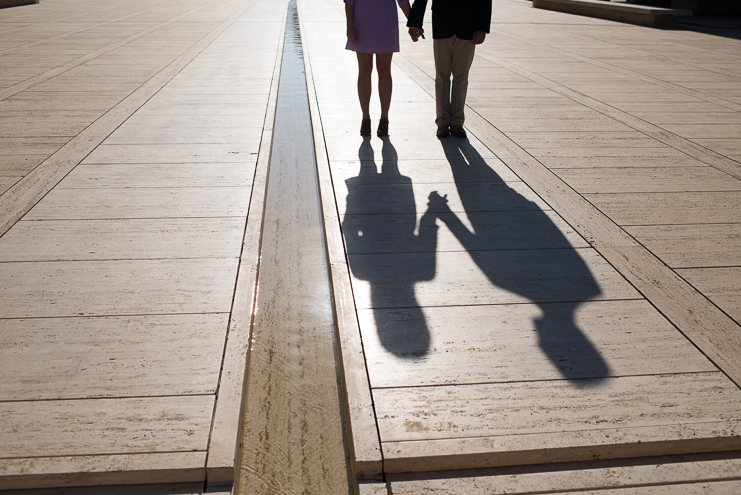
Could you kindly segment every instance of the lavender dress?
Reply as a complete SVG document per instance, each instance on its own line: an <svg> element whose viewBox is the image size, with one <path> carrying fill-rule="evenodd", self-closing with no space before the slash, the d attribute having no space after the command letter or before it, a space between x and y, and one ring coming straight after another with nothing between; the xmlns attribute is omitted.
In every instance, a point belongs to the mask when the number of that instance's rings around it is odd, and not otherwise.
<svg viewBox="0 0 741 495"><path fill-rule="evenodd" d="M399 51L399 38L398 15L396 3L401 7L408 4L410 0L360 0L344 0L349 4L354 6L354 24L357 34L358 43L347 42L346 49L367 54L385 54Z"/></svg>

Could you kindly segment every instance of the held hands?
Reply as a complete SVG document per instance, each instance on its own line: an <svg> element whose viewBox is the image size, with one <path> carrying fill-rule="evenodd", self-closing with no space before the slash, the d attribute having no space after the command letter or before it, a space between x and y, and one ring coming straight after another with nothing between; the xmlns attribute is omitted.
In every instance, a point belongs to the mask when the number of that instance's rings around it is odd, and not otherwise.
<svg viewBox="0 0 741 495"><path fill-rule="evenodd" d="M409 34L413 42L417 42L419 38L425 39L424 32L423 28L411 27L409 29Z"/></svg>
<svg viewBox="0 0 741 495"><path fill-rule="evenodd" d="M475 31L473 35L472 42L474 45L478 45L483 43L485 39L486 35L486 32L480 31Z"/></svg>

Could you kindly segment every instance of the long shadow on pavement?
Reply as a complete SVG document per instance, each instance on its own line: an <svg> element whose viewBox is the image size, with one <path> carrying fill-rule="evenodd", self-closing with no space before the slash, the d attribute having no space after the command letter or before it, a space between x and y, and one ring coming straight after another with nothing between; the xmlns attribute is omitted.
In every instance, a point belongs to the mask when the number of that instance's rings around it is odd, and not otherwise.
<svg viewBox="0 0 741 495"><path fill-rule="evenodd" d="M575 323L575 313L580 304L601 294L601 290L585 262L548 215L535 204L507 185L467 140L450 138L440 141L452 170L458 194L473 231L469 230L455 213L451 211L444 197L431 198L430 207L461 243L476 264L494 285L529 299L541 309L542 315L535 323L541 349L565 379L578 380L579 385L595 384L609 375L608 365L597 350ZM496 338L496 328L492 328L492 338ZM593 378L585 383L583 378Z"/></svg>
<svg viewBox="0 0 741 495"><path fill-rule="evenodd" d="M360 170L358 176L346 180L348 189L347 206L342 226L353 276L370 284L370 302L380 343L388 352L404 360L420 359L428 354L431 343L430 331L415 293L415 283L434 280L436 274L438 229L436 219L453 233L475 263L494 286L524 297L538 306L543 315L535 321L539 344L543 352L562 376L580 386L596 384L609 375L608 364L576 324L575 313L581 303L600 295L601 291L585 262L546 212L507 184L486 162L467 140L451 138L440 141L451 168L464 212L452 212L445 198L433 192L418 225L412 180L399 172L397 152L388 138L384 139L382 152L383 162L379 174L370 138L366 138L359 148ZM457 305L469 303L464 294L450 294L450 300ZM459 216L464 213L474 230L469 230ZM493 324L490 338L497 339L497 327Z"/></svg>
<svg viewBox="0 0 741 495"><path fill-rule="evenodd" d="M437 228L434 215L429 211L423 215L416 235L417 221L416 207L411 178L401 175L398 166L398 154L388 138L384 138L382 151L383 161L380 174L375 161L370 138L365 138L359 149L360 169L358 176L347 180L348 194L346 211L342 226L353 276L370 283L371 305L374 310L378 335L383 346L391 353L404 359L416 359L427 354L430 342L430 333L414 293L414 283L433 279L435 274L437 239ZM387 323L380 313L387 308L391 299L407 308L409 312L404 327ZM404 346L398 346L398 342L406 342Z"/></svg>

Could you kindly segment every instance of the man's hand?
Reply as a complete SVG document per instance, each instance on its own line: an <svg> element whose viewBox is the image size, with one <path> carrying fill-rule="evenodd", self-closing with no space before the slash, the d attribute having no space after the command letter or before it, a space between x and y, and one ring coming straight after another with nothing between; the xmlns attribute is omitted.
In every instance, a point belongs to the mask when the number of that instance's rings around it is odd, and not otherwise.
<svg viewBox="0 0 741 495"><path fill-rule="evenodd" d="M486 37L486 32L480 31L475 31L473 35L472 43L475 45L478 45L483 43Z"/></svg>
<svg viewBox="0 0 741 495"><path fill-rule="evenodd" d="M413 42L417 42L419 38L425 39L424 32L423 28L411 27L409 29L409 34Z"/></svg>

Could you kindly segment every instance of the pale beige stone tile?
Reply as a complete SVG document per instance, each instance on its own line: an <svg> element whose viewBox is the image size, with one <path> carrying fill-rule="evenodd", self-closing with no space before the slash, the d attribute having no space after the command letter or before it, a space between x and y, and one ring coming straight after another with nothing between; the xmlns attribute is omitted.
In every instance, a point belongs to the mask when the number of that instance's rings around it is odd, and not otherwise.
<svg viewBox="0 0 741 495"><path fill-rule="evenodd" d="M507 132L507 136L525 149L564 149L569 150L583 148L593 149L598 148L619 148L624 147L633 149L652 148L660 144L659 142L638 132L605 132L601 133L593 132L547 132L536 131L532 132Z"/></svg>
<svg viewBox="0 0 741 495"><path fill-rule="evenodd" d="M472 183L429 183L413 184L407 177L406 183L354 184L335 184L338 209L348 215L389 214L404 214L427 211L431 193L436 193L440 196L446 196L446 202L436 201L429 207L431 212L445 213L450 210L457 213L466 211L475 212L542 210L548 209L547 205L522 182L494 182ZM394 182L404 178L393 177ZM386 178L379 176L379 182Z"/></svg>
<svg viewBox="0 0 741 495"><path fill-rule="evenodd" d="M0 319L0 360L7 375L0 385L0 396L3 401L18 401L116 397L133 397L214 394L218 385L221 360L228 321L226 314L188 315L102 318Z"/></svg>
<svg viewBox="0 0 741 495"><path fill-rule="evenodd" d="M185 144L161 144L149 146L131 145L113 145L103 144L98 147L81 162L85 164L109 164L113 163L146 164L218 163L236 163L253 162L256 158L259 148L257 144L213 144L187 143Z"/></svg>
<svg viewBox="0 0 741 495"><path fill-rule="evenodd" d="M597 430L616 427L627 428L698 423L722 422L734 419L741 409L741 391L721 373L693 373L612 378L590 388L587 380L580 386L564 381L526 382L521 383L379 389L373 390L381 437L384 442L558 432Z"/></svg>
<svg viewBox="0 0 741 495"><path fill-rule="evenodd" d="M42 457L47 456L190 451L205 450L214 400L213 395L194 395L181 397L171 397L5 402L0 403L0 410L4 419L0 427L0 433L6 457Z"/></svg>
<svg viewBox="0 0 741 495"><path fill-rule="evenodd" d="M69 141L70 137L47 137L43 138L35 137L30 138L26 137L0 137L0 149L7 153L15 155L27 153L33 155L50 155L56 151Z"/></svg>
<svg viewBox="0 0 741 495"><path fill-rule="evenodd" d="M123 125L106 140L107 145L135 144L142 145L177 144L207 143L212 144L229 144L258 146L261 135L262 122L260 121L249 127L224 125L220 128L206 127L157 127L138 125Z"/></svg>
<svg viewBox="0 0 741 495"><path fill-rule="evenodd" d="M35 488L12 490L7 490L5 495L203 495L203 483L183 483L171 484L160 483L156 484L144 485L140 484L130 485L77 487L65 488ZM33 482L28 485L34 486Z"/></svg>
<svg viewBox="0 0 741 495"><path fill-rule="evenodd" d="M666 148L668 156L591 156L587 155L581 156L538 156L539 161L552 170L561 169L583 169L618 168L622 169L633 168L649 168L702 167L707 166L695 158L685 155L670 148ZM639 154L641 150L637 150Z"/></svg>
<svg viewBox="0 0 741 495"><path fill-rule="evenodd" d="M55 261L131 259L218 258L237 258L240 253L245 224L244 218L235 217L231 218L198 218L94 220L53 220L38 222L23 221L18 223L0 239L0 261Z"/></svg>
<svg viewBox="0 0 741 495"><path fill-rule="evenodd" d="M741 266L741 224L714 224L654 226L635 226L625 228L629 233L670 266L674 268L682 268L724 266Z"/></svg>
<svg viewBox="0 0 741 495"><path fill-rule="evenodd" d="M403 183L405 177L409 177L414 184L455 182L456 178L453 174L451 162L443 158L425 160L399 160L395 162L400 175L395 181ZM377 181L376 175L383 173L383 160L376 161L375 155L369 159L364 158L347 161L337 161L330 163L334 183L345 181L352 178L358 183L365 183L372 184ZM519 182L520 180L502 161L496 158L482 158L473 162L488 167L504 182ZM463 166L469 163L463 159L452 162L460 165L461 172L457 178L458 182L481 182L482 177L478 170ZM376 172L367 175L361 174L361 167L368 167L368 170ZM393 183L394 179L390 177L386 179Z"/></svg>
<svg viewBox="0 0 741 495"><path fill-rule="evenodd" d="M4 176L0 176L0 195L12 187L15 183L19 181L22 177Z"/></svg>
<svg viewBox="0 0 741 495"><path fill-rule="evenodd" d="M116 188L94 189L54 189L23 218L27 220L105 219L136 218L161 218L246 216L249 197L249 188L239 187L202 187L200 188Z"/></svg>
<svg viewBox="0 0 741 495"><path fill-rule="evenodd" d="M665 124L661 127L688 139L694 139L699 138L712 140L711 142L720 141L726 139L734 140L741 136L741 123L711 123L707 124L697 123L689 124Z"/></svg>
<svg viewBox="0 0 741 495"><path fill-rule="evenodd" d="M175 164L131 164L79 165L57 187L63 189L108 188L134 187L143 188L168 188L225 187L250 187L254 173L256 157L249 154L244 163Z"/></svg>
<svg viewBox="0 0 741 495"><path fill-rule="evenodd" d="M389 493L386 483L361 483L358 485L359 495L388 495Z"/></svg>
<svg viewBox="0 0 741 495"><path fill-rule="evenodd" d="M67 123L38 121L38 119L27 118L25 122L21 123L17 122L12 123L8 122L3 118L3 123L0 124L0 137L5 138L31 138L39 136L58 136L71 137L76 135L86 127L90 123ZM32 121L37 120L37 122Z"/></svg>
<svg viewBox="0 0 741 495"><path fill-rule="evenodd" d="M358 311L371 384L375 388L532 381L600 377L599 373L607 371L610 376L623 376L691 372L715 371L715 367L645 301L586 302L574 311L574 306L565 304L438 307L434 308Z"/></svg>
<svg viewBox="0 0 741 495"><path fill-rule="evenodd" d="M625 125L606 118L589 117L585 118L568 118L569 112L564 112L564 115L557 118L513 118L501 117L497 109L488 110L477 107L478 111L494 125L506 134L525 131L542 132L614 132L630 130Z"/></svg>
<svg viewBox="0 0 741 495"><path fill-rule="evenodd" d="M473 304L501 304L568 301L576 303L592 299L634 299L639 297L638 293L596 253L587 249L539 249L535 250L491 251L420 253L349 255L349 261L353 276L353 290L358 308L389 308L468 305Z"/></svg>
<svg viewBox="0 0 741 495"><path fill-rule="evenodd" d="M693 113L698 112L733 112L733 110L707 102L697 101L672 101L671 103L650 101L625 101L621 102L615 102L614 106L624 111L643 118L649 118L656 113L667 112L689 112Z"/></svg>
<svg viewBox="0 0 741 495"><path fill-rule="evenodd" d="M237 259L193 259L189 260L157 260L52 262L30 263L4 263L0 272L0 312L6 318L73 316L196 313L225 312L230 311Z"/></svg>
<svg viewBox="0 0 741 495"><path fill-rule="evenodd" d="M610 168L584 169L578 168L558 170L557 175L572 187L581 193L616 193L639 192L673 192L696 191L741 191L741 181L711 167L704 166L700 167L652 168L647 167L637 168Z"/></svg>
<svg viewBox="0 0 741 495"><path fill-rule="evenodd" d="M741 267L733 266L732 267L712 268L682 269L677 271L680 275L734 319L741 324Z"/></svg>
<svg viewBox="0 0 741 495"><path fill-rule="evenodd" d="M734 222L741 217L741 196L736 192L685 192L683 193L654 193L585 194L586 198L620 225L668 225L716 223Z"/></svg>
<svg viewBox="0 0 741 495"><path fill-rule="evenodd" d="M602 157L625 158L634 158L649 159L653 157L661 158L670 157L679 157L686 160L687 155L676 149L666 146L660 146L660 143L656 142L657 147L646 147L634 148L630 146L614 147L568 147L568 146L527 150L538 159L553 157L589 157L593 158Z"/></svg>
<svg viewBox="0 0 741 495"><path fill-rule="evenodd" d="M700 145L710 149L718 153L725 155L736 155L741 153L741 139L736 137L732 138L692 138L692 141Z"/></svg>
<svg viewBox="0 0 741 495"><path fill-rule="evenodd" d="M736 493L741 483L735 479L740 466L737 459L694 461L681 459L666 459L674 462L617 466L611 467L592 465L588 469L546 470L535 472L524 472L508 470L468 477L454 478L442 476L424 480L404 479L412 477L401 475L389 475L393 494L406 495L425 493L444 493L452 495L487 495L494 492L509 493L530 493L540 491L566 492L583 494L636 495L691 495L702 493L723 495Z"/></svg>

